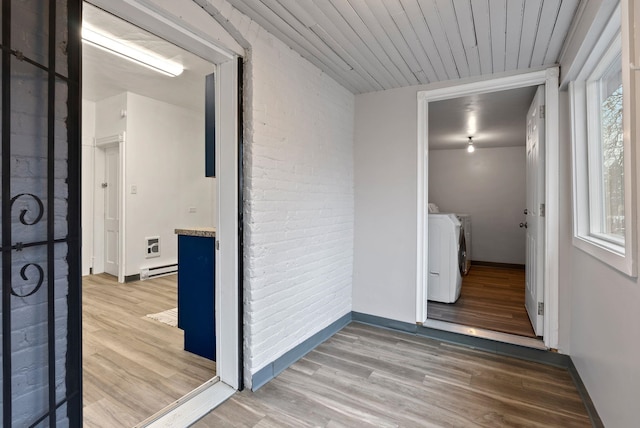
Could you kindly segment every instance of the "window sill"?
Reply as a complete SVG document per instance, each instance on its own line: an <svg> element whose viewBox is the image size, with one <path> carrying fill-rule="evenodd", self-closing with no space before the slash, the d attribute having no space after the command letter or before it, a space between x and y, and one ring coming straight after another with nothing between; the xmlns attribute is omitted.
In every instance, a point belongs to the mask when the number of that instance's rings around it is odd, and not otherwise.
<svg viewBox="0 0 640 428"><path fill-rule="evenodd" d="M635 264L631 255L627 255L624 246L618 245L602 239L592 236L573 236L573 245L583 251L589 254L602 262L623 273L628 276L633 277L637 276Z"/></svg>

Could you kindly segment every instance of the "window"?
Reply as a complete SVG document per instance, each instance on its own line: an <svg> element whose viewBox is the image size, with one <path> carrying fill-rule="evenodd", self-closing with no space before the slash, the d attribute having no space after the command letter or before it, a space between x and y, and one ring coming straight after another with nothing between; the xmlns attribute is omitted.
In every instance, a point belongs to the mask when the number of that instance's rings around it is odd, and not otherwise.
<svg viewBox="0 0 640 428"><path fill-rule="evenodd" d="M625 215L624 210L624 155L623 132L623 102L621 49L620 38L616 40L586 83L586 104L588 121L587 138L587 152L590 175L589 192L590 230L592 235L617 245L624 246Z"/></svg>
<svg viewBox="0 0 640 428"><path fill-rule="evenodd" d="M571 100L573 163L574 245L628 275L635 276L635 227L634 223L635 205L634 183L631 179L633 166L628 122L631 117L629 110L631 103L624 98L631 96L626 91L629 86L625 84L628 74L624 68L620 13L619 8L611 19L575 81L570 83L570 96Z"/></svg>

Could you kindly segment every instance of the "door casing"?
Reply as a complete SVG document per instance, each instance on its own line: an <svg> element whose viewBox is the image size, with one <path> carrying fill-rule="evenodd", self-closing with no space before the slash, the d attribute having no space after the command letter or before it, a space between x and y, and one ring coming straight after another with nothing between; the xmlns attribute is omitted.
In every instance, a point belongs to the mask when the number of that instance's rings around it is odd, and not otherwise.
<svg viewBox="0 0 640 428"><path fill-rule="evenodd" d="M544 258L544 298L545 306L544 343L547 348L558 348L559 242L559 158L560 154L559 139L558 107L559 67L552 67L535 71L510 73L496 78L488 78L455 85L417 92L417 125L417 193L416 290L416 322L421 325L427 323L427 280L426 275L428 265L428 107L431 102L466 96L532 86L545 85L545 116L546 120L545 137L547 148L545 152L545 200L546 220Z"/></svg>

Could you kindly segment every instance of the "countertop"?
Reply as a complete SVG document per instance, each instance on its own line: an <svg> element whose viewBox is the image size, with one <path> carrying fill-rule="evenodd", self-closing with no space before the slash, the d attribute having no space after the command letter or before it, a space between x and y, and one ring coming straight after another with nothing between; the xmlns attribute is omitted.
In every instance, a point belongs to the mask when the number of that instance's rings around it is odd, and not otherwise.
<svg viewBox="0 0 640 428"><path fill-rule="evenodd" d="M202 237L209 237L214 238L216 235L216 227L191 227L189 228L176 228L175 233L179 235L191 236Z"/></svg>

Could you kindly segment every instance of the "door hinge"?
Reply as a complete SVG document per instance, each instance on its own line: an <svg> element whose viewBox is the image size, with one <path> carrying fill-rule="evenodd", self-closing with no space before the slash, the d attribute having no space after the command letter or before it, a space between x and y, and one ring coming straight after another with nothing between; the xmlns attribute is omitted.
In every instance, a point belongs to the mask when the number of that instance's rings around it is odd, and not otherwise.
<svg viewBox="0 0 640 428"><path fill-rule="evenodd" d="M545 205L546 204L542 203L540 205L540 215L541 217L545 217Z"/></svg>
<svg viewBox="0 0 640 428"><path fill-rule="evenodd" d="M540 119L545 119L545 105L541 105L539 109L539 115Z"/></svg>
<svg viewBox="0 0 640 428"><path fill-rule="evenodd" d="M538 302L538 315L543 316L544 314L544 302Z"/></svg>
<svg viewBox="0 0 640 428"><path fill-rule="evenodd" d="M216 250L220 250L220 241L218 240L215 241L215 246Z"/></svg>

